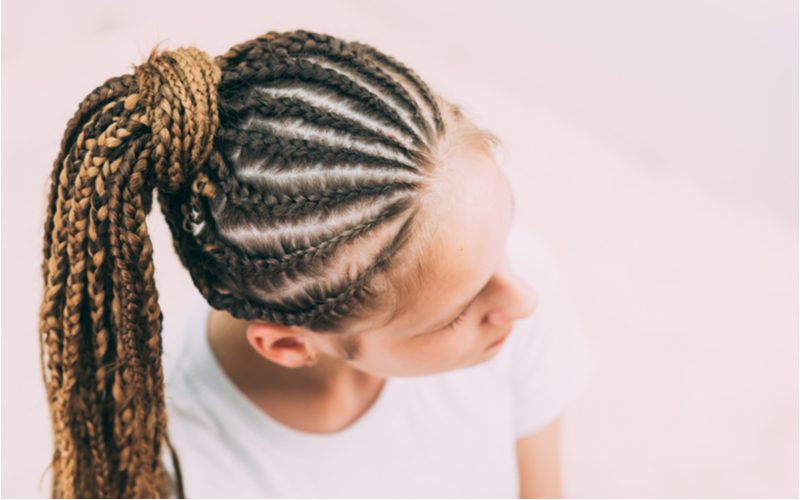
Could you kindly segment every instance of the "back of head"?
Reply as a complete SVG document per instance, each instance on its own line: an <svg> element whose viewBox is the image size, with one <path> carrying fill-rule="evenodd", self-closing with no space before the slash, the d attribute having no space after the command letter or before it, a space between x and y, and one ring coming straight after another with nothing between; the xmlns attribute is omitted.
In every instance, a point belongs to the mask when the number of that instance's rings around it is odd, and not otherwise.
<svg viewBox="0 0 800 500"><path fill-rule="evenodd" d="M53 497L162 497L171 493L160 456L167 439L161 358L161 311L155 286L151 244L145 221L156 193L180 259L209 305L240 318L303 326L319 332L341 333L358 317L396 312L412 282L426 234L418 216L438 163L436 151L446 133L441 102L411 69L369 46L303 30L283 33L271 32L235 47L213 59L195 47L157 53L129 74L110 79L87 96L68 125L53 170L45 227L43 272L45 288L40 317L43 372L54 424Z"/></svg>

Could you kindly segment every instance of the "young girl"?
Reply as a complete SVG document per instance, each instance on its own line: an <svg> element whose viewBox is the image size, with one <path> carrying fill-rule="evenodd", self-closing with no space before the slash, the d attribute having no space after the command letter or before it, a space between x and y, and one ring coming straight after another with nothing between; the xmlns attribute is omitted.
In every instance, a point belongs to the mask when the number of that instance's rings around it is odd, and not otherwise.
<svg viewBox="0 0 800 500"><path fill-rule="evenodd" d="M473 124L456 106L435 93L408 67L368 45L301 30L266 33L213 59L195 47L153 53L130 74L108 80L86 97L69 123L54 167L46 221L43 268L45 289L40 325L43 365L54 430L52 495L59 497L520 497L560 495L559 416L588 381L595 361L572 310L551 253L536 235L513 226L513 193L493 154L498 138ZM172 234L174 247L202 297L186 321L186 343L165 383L161 358L162 319L146 222L155 192Z"/></svg>

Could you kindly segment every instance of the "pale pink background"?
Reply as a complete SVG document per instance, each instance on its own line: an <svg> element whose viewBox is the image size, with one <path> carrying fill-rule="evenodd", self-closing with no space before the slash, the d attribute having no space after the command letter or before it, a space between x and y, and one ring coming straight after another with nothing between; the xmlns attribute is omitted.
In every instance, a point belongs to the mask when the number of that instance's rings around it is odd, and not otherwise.
<svg viewBox="0 0 800 500"><path fill-rule="evenodd" d="M49 458L50 433L37 357L37 314L41 291L39 270L47 179L65 126L82 98L107 78L130 71L158 40L168 49L191 43L214 55L269 30L304 28L368 42L410 64L437 90L462 105L478 123L499 133L506 145L506 165L517 189L519 219L550 241L599 357L599 369L585 396L568 414L564 459L567 495L578 497L789 497L798 495L797 6L793 1L746 2L742 1L399 2L87 1L19 1L2 3L2 251L2 496L44 496L48 489L38 481ZM150 218L159 288L168 329L195 290L173 253L162 215L155 209ZM180 339L166 338L167 355Z"/></svg>

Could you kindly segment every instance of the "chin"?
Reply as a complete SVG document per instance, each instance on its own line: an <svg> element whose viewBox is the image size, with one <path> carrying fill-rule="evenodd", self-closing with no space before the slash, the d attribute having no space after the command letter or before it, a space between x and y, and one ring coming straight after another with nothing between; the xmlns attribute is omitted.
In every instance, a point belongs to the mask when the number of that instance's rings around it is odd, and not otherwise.
<svg viewBox="0 0 800 500"><path fill-rule="evenodd" d="M472 366L484 363L490 361L496 354L496 350L487 350L489 351L484 351L479 354L477 358L471 363L467 366Z"/></svg>

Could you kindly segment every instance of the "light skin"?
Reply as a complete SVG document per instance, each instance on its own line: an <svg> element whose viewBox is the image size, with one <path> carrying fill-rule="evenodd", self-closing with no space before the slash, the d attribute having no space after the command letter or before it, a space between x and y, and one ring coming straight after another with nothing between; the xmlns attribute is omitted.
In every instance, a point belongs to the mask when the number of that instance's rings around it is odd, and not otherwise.
<svg viewBox="0 0 800 500"><path fill-rule="evenodd" d="M520 498L561 498L562 494L561 481L561 464L560 441L561 429L563 425L563 417L559 417L548 425L542 430L518 440L517 445L518 469L520 481Z"/></svg>
<svg viewBox="0 0 800 500"><path fill-rule="evenodd" d="M360 356L346 360L330 341L333 334L321 334L301 327L240 320L223 311L211 310L208 327L209 342L223 369L244 394L270 416L292 428L311 433L333 433L348 427L369 409L383 389L385 378L421 375L455 370L486 362L496 356L506 343L495 343L509 334L515 322L534 313L538 301L535 290L510 269L506 244L513 217L514 203L510 184L493 158L478 147L468 145L449 150L437 182L442 194L421 215L436 215L437 229L426 250L433 256L424 275L425 287L410 294L408 306L388 323L374 327L367 319L362 325ZM558 481L557 428L551 428L546 436L517 443L521 469L542 470L542 463L549 461L548 473L538 473L535 481L521 479L523 497L543 493L554 496Z"/></svg>

